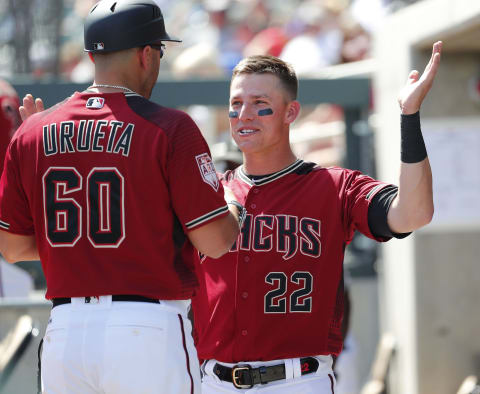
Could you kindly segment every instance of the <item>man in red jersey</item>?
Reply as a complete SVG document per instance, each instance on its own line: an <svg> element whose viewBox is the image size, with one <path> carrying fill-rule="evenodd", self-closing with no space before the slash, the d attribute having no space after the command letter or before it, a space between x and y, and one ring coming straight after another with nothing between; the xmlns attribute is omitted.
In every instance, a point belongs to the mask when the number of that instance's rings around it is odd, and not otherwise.
<svg viewBox="0 0 480 394"><path fill-rule="evenodd" d="M201 390L198 359L190 333L191 327L187 316L190 300L198 284L194 271L192 255L193 246L209 257L217 258L229 249L238 235L240 207L225 203L223 188L216 175L208 147L196 125L185 113L157 105L148 100L158 76L160 60L164 52L163 41L179 41L167 35L159 6L152 0L103 0L92 8L85 22L85 50L90 53L95 64L95 82L85 92L78 92L50 109L29 117L15 135L8 149L0 190L0 251L9 262L40 259L47 281L46 298L53 302L50 320L44 337L42 357L42 393L193 393Z"/></svg>
<svg viewBox="0 0 480 394"><path fill-rule="evenodd" d="M298 83L294 70L280 59L267 56L252 56L241 61L234 69L230 89L230 123L232 136L243 154L244 164L233 171L226 171L221 181L231 189L249 212L236 242L229 252L217 261L204 255L198 268L201 284L199 292L193 301L196 346L200 358L204 361L202 386L203 394L237 392L242 388L249 392L290 393L333 393L335 384L332 362L342 349L341 325L343 310L343 251L357 230L380 243L393 237L400 238L430 222L433 214L432 175L420 128L419 108L433 81L440 61L441 41L433 45L432 57L422 76L414 70L400 96L402 145L399 187L370 178L357 171L340 168L323 168L295 157L289 142L289 127L299 114L300 106L296 100Z"/></svg>
<svg viewBox="0 0 480 394"><path fill-rule="evenodd" d="M19 126L21 122L19 114L19 104L20 106L19 98L15 90L7 81L0 79L0 158L0 175L3 168L3 162L8 145L14 133Z"/></svg>

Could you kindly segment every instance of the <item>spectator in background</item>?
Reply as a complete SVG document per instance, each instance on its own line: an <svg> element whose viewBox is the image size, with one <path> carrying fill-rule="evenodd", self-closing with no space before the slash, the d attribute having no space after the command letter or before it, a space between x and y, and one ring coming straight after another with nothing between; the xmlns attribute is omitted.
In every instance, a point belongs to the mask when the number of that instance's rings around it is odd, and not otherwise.
<svg viewBox="0 0 480 394"><path fill-rule="evenodd" d="M298 10L297 16L303 24L303 31L287 43L280 54L280 58L293 66L299 76L303 76L317 72L320 68L339 63L341 56L341 52L343 41L343 33L340 27L338 17L337 8L328 8L321 3L315 0L310 0L302 3Z"/></svg>

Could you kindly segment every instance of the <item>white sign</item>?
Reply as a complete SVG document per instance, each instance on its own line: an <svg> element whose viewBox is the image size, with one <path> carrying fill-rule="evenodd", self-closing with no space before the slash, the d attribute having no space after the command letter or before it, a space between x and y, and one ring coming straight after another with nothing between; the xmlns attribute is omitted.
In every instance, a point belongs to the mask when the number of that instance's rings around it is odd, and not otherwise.
<svg viewBox="0 0 480 394"><path fill-rule="evenodd" d="M480 224L480 118L460 118L444 120L422 120L422 129L432 169L435 212L432 224L452 225L465 224Z"/></svg>

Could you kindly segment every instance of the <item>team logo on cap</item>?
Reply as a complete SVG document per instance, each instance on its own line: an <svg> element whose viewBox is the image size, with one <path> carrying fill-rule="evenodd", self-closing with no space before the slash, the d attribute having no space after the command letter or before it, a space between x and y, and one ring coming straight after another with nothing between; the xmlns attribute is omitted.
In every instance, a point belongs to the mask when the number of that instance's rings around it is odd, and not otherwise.
<svg viewBox="0 0 480 394"><path fill-rule="evenodd" d="M104 50L104 43L100 43L102 42L98 43L93 43L93 46L94 50Z"/></svg>
<svg viewBox="0 0 480 394"><path fill-rule="evenodd" d="M210 156L206 153L196 156L196 160L201 174L204 182L210 185L217 192L219 187L219 182L212 159L211 160Z"/></svg>
<svg viewBox="0 0 480 394"><path fill-rule="evenodd" d="M99 109L103 108L105 100L105 99L101 97L92 97L88 99L86 104L86 108L93 109Z"/></svg>

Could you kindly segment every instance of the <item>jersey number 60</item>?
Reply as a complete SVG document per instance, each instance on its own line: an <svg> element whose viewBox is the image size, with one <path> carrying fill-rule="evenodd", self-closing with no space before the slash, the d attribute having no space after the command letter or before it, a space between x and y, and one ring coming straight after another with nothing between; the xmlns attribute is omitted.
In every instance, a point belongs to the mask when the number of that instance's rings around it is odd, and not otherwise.
<svg viewBox="0 0 480 394"><path fill-rule="evenodd" d="M94 167L87 176L85 189L87 236L89 241L95 248L117 248L125 237L124 196L124 179L120 172L115 167ZM82 205L70 195L74 193L83 191L83 176L73 167L50 167L43 176L43 195L46 237L52 247L73 247L82 236Z"/></svg>

